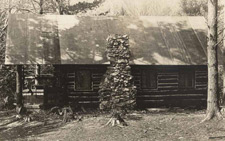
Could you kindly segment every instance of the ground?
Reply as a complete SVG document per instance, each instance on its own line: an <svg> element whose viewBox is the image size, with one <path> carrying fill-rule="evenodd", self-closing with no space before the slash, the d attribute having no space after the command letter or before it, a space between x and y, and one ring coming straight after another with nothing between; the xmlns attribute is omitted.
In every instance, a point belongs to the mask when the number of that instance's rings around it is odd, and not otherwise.
<svg viewBox="0 0 225 141"><path fill-rule="evenodd" d="M14 111L0 111L0 140L34 140L73 141L77 140L86 141L100 141L104 140L111 141L135 141L139 140L148 141L154 140L164 141L173 141L180 140L185 141L196 140L200 141L213 140L225 140L225 120L219 121L215 120L204 123L200 123L205 115L205 110L191 110L175 109L171 110L165 109L150 109L147 111L135 111L127 115L125 119L128 124L128 126L122 128L117 126L116 127L104 126L110 118L107 114L93 112L88 114L80 113L77 119L67 123L63 123L61 117L57 116L53 114L49 115L42 111L36 112L33 117L33 121L29 122L25 122L24 120L16 120Z"/></svg>

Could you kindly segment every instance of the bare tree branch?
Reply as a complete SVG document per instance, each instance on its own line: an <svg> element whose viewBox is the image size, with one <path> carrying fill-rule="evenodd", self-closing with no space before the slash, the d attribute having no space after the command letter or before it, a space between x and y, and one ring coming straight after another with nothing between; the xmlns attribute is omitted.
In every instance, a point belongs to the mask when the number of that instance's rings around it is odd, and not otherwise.
<svg viewBox="0 0 225 141"><path fill-rule="evenodd" d="M17 6L17 11L26 11L31 13L36 14L36 13L29 9L23 8L18 8Z"/></svg>
<svg viewBox="0 0 225 141"><path fill-rule="evenodd" d="M36 13L37 11L37 10L34 4L34 2L35 1L31 0L32 5L35 11Z"/></svg>

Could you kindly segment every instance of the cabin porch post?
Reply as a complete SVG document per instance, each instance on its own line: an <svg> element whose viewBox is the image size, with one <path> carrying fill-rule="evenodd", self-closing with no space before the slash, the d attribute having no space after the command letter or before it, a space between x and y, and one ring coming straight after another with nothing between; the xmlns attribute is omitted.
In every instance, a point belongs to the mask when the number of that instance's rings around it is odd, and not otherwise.
<svg viewBox="0 0 225 141"><path fill-rule="evenodd" d="M22 107L23 105L23 101L22 103L23 98L22 93L22 85L23 87L22 82L22 65L17 65L16 68L16 103L17 107Z"/></svg>

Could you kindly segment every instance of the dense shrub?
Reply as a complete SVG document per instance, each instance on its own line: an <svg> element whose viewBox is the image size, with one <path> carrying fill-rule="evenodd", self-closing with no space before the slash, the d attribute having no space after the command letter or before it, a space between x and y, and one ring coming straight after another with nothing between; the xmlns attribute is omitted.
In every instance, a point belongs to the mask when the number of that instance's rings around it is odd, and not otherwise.
<svg viewBox="0 0 225 141"><path fill-rule="evenodd" d="M6 108L10 108L13 107L14 98L15 94L16 84L15 70L15 66L7 66L3 65L2 67L1 65L0 72L0 103L1 107L4 103L4 100L7 96L8 98L8 102L7 106L9 106Z"/></svg>

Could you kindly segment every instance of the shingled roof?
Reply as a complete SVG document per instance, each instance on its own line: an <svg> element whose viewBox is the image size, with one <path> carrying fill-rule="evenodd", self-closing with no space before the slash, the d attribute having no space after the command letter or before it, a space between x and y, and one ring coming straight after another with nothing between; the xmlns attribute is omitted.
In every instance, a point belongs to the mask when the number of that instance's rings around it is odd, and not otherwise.
<svg viewBox="0 0 225 141"><path fill-rule="evenodd" d="M108 63L105 51L106 47L106 38L111 34L128 34L132 56L131 64L146 65L207 65L206 45L207 41L206 36L206 30L207 28L205 19L202 17L160 17L156 16L126 17L123 16L119 17L80 17L65 15L47 15L17 14L15 15L10 15L9 21L7 38L6 59L5 64L104 64Z"/></svg>

